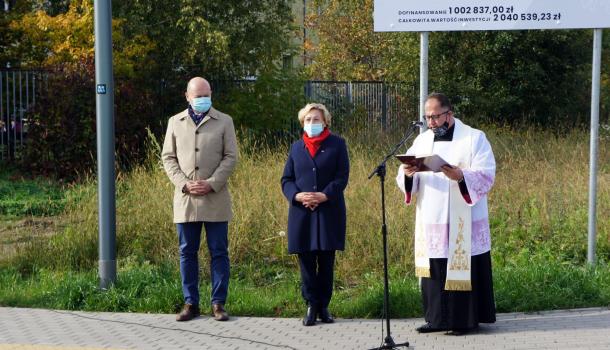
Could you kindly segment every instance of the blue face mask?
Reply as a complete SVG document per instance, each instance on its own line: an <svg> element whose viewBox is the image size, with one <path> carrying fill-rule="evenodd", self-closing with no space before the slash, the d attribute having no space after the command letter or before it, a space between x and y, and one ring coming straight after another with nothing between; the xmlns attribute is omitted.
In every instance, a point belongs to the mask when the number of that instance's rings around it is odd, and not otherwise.
<svg viewBox="0 0 610 350"><path fill-rule="evenodd" d="M195 112L199 113L203 113L208 112L212 105L211 97L196 97L198 98L193 98L190 103L191 106Z"/></svg>
<svg viewBox="0 0 610 350"><path fill-rule="evenodd" d="M320 135L324 129L324 125L321 123L313 123L311 124L305 124L304 126L304 130L307 134L310 137L314 137Z"/></svg>

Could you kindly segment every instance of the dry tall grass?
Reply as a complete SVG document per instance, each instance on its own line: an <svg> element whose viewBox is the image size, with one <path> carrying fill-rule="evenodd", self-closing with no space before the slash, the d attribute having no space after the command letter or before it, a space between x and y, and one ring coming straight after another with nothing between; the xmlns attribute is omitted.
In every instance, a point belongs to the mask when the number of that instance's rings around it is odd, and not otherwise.
<svg viewBox="0 0 610 350"><path fill-rule="evenodd" d="M493 255L497 263L510 264L516 256L546 250L562 261L581 263L585 260L587 240L588 162L588 134L583 131L575 131L566 136L558 137L549 132L532 129L520 132L496 128L484 128L495 152L497 164L496 183L489 197L492 234ZM230 182L235 215L230 225L230 254L234 265L245 264L264 267L268 265L296 266L294 258L286 253L287 243L283 233L286 229L287 205L280 188L280 180L287 151L286 145L273 148L262 146L250 138L241 138L241 160ZM158 263L169 261L176 264L178 247L175 227L171 220L172 187L160 165L158 143L151 142L151 160L127 174L120 174L117 186L117 233L118 257ZM350 149L351 173L346 195L348 218L347 248L337 259L338 285L349 286L363 282L368 272L379 271L382 261L380 223L380 204L379 183L377 179L367 180L368 175L390 143L383 137L367 139L346 137ZM86 270L97 266L97 202L94 182L73 191L65 215L69 227L46 244L29 247L20 253L19 264L64 269ZM406 207L394 181L397 162L392 160L389 164L386 185L387 222L389 230L390 262L394 272L410 274L413 266L412 248L413 208ZM610 137L603 135L600 145L598 196L598 256L610 261ZM207 271L206 259L201 259L203 272ZM201 253L206 256L205 244Z"/></svg>

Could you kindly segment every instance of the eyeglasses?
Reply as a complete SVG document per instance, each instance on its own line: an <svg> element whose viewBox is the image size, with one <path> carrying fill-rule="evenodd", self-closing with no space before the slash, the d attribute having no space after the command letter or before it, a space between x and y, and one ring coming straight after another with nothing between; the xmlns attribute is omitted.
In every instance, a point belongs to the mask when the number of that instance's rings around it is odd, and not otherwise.
<svg viewBox="0 0 610 350"><path fill-rule="evenodd" d="M442 116L450 112L450 110L448 110L439 114L433 115L428 115L430 116L425 115L421 118L424 119L424 117L427 121L431 121L432 120L436 121L442 117L440 116Z"/></svg>

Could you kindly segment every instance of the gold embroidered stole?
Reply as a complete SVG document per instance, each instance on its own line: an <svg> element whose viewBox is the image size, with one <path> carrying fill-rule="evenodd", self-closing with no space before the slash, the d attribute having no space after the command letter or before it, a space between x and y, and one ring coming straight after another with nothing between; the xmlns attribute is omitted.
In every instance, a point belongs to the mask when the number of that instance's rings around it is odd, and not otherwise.
<svg viewBox="0 0 610 350"><path fill-rule="evenodd" d="M452 183L450 187L449 202L450 223L449 224L449 240L447 270L447 274L445 286L445 290L464 291L468 291L472 290L471 281L471 234L472 230L471 209L465 202L460 191L457 183Z"/></svg>
<svg viewBox="0 0 610 350"><path fill-rule="evenodd" d="M415 252L415 275L418 277L423 277L430 278L430 271L429 258L427 252L427 246L425 233L424 231L423 224L421 219L417 219L415 227L415 240L414 244ZM418 206L417 210L416 217L421 218Z"/></svg>

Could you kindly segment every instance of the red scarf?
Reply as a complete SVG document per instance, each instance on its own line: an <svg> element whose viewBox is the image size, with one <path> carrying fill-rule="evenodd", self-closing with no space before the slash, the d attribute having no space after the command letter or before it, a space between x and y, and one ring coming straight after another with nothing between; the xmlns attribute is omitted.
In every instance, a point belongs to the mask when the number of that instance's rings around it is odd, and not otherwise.
<svg viewBox="0 0 610 350"><path fill-rule="evenodd" d="M313 158L316 153L320 147L322 142L327 138L329 137L331 133L330 132L328 128L325 128L321 134L317 136L313 137L309 137L304 131L303 136L303 138L305 145L309 152L312 158Z"/></svg>

